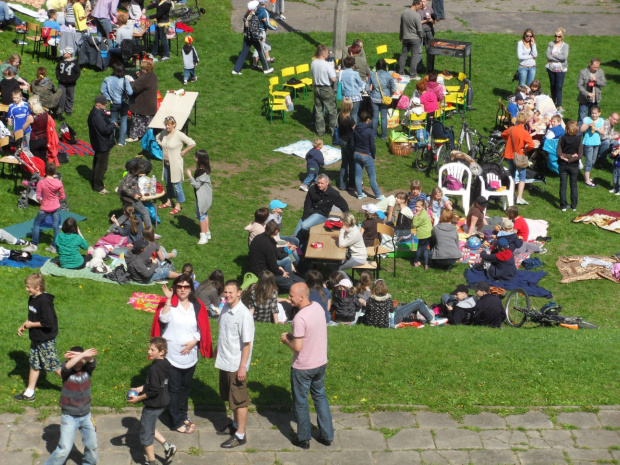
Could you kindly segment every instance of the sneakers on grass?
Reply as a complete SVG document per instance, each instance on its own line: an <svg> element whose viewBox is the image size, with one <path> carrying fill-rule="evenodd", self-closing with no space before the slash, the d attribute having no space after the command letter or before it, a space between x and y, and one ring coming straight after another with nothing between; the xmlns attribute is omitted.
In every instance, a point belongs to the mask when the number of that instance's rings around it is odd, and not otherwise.
<svg viewBox="0 0 620 465"><path fill-rule="evenodd" d="M15 395L13 398L18 401L23 401L34 402L36 398L36 394L34 393L33 392L32 396L26 396L24 391L22 393Z"/></svg>
<svg viewBox="0 0 620 465"><path fill-rule="evenodd" d="M22 251L29 252L34 252L38 251L38 247L36 244L32 244L31 242L31 244L27 246L22 248Z"/></svg>
<svg viewBox="0 0 620 465"><path fill-rule="evenodd" d="M435 317L434 319L427 323L431 326L441 326L445 325L448 321L448 319L446 318L439 318Z"/></svg>

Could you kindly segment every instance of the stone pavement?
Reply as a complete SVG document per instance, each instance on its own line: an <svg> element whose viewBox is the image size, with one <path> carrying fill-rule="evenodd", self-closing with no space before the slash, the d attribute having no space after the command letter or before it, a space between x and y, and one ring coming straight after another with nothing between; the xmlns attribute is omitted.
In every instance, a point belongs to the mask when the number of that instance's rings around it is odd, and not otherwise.
<svg viewBox="0 0 620 465"><path fill-rule="evenodd" d="M226 452L218 446L226 437L215 435L215 428L225 424L224 411L196 411L192 418L198 430L190 435L171 432L163 424L158 426L166 438L178 447L174 464L275 464L279 465L326 464L384 465L397 464L504 464L579 465L603 463L618 463L620 459L620 406L602 406L595 412L563 412L559 409L531 410L523 414L511 414L510 410L501 410L506 416L493 413L467 415L458 421L449 415L420 409L413 411L389 411L370 413L345 413L336 407L332 408L336 438L330 448L312 440L310 451L304 451L293 446L290 441L295 425L290 414L253 408L248 420L248 445ZM37 420L38 411L29 409L23 414L0 414L0 463L8 465L25 465L42 464L58 444L60 416L56 412L44 420ZM128 465L141 462L144 453L139 443L139 410L127 410L123 413L99 413L95 415L99 446L99 465ZM81 441L78 434L76 445L67 464L81 464ZM161 454L162 448L156 445L156 453Z"/></svg>
<svg viewBox="0 0 620 465"><path fill-rule="evenodd" d="M619 31L618 22L620 11L620 2L613 0L523 0L516 1L496 0L445 0L446 20L436 26L437 34L448 30L462 32L489 32L521 35L525 28L530 27L538 34L552 35L556 28L563 27L567 30L567 43L572 35L617 35ZM411 4L411 0L348 0L347 32L386 33L397 33L399 29L399 20L401 12ZM291 1L285 0L285 21L278 21L279 27L277 32L333 31L333 12L336 0L305 0ZM246 10L247 0L232 0L233 10L231 16L232 27L235 32L242 32L242 18Z"/></svg>

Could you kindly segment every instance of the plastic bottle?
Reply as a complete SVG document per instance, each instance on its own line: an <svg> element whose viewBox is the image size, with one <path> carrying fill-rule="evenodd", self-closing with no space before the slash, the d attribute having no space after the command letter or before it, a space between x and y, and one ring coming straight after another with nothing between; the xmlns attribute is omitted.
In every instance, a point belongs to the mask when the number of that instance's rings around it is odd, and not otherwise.
<svg viewBox="0 0 620 465"><path fill-rule="evenodd" d="M157 183L156 178L154 174L151 178L150 194L153 196L157 194L156 193Z"/></svg>

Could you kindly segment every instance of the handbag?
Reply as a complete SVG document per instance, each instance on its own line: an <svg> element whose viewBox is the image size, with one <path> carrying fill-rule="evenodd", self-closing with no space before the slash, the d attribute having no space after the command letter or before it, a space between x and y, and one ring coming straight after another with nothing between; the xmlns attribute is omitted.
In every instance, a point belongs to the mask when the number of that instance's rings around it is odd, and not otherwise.
<svg viewBox="0 0 620 465"><path fill-rule="evenodd" d="M129 104L129 96L126 91L126 82L127 82L125 78L123 78L123 83L122 100L122 104Z"/></svg>
<svg viewBox="0 0 620 465"><path fill-rule="evenodd" d="M514 157L513 161L514 163L517 168L525 168L529 166L529 158L524 154L519 154L516 150L513 138L513 129L515 128L511 128L510 132L510 136L513 149L514 153Z"/></svg>
<svg viewBox="0 0 620 465"><path fill-rule="evenodd" d="M519 74L518 69L514 74L512 80L513 81L519 81Z"/></svg>
<svg viewBox="0 0 620 465"><path fill-rule="evenodd" d="M378 74L378 72L376 72L377 82L378 82L381 98L381 100L384 105L391 105L392 103L392 98L389 96L384 96L383 94L381 85L380 80Z"/></svg>

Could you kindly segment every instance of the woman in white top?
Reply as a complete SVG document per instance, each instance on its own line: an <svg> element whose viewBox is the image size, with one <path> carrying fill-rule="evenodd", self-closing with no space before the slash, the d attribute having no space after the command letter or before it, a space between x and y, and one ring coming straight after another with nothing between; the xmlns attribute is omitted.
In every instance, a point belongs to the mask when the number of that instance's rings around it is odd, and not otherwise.
<svg viewBox="0 0 620 465"><path fill-rule="evenodd" d="M346 213L342 221L343 222L343 226L340 232L338 242L338 247L343 248L348 248L348 257L345 261L339 268L340 271L348 269L363 264L367 261L368 256L362 235L356 223L357 223L354 215L350 213Z"/></svg>
<svg viewBox="0 0 620 465"><path fill-rule="evenodd" d="M209 321L206 310L202 302L195 297L192 277L185 275L181 275L173 281L172 290L163 284L162 289L167 300L161 312L157 315L161 336L165 338L168 344L168 352L166 357L172 365L168 382L170 400L168 408L173 428L182 433L194 433L195 426L188 417L188 402L191 383L198 359L198 351L199 347L203 357L212 357Z"/></svg>
<svg viewBox="0 0 620 465"><path fill-rule="evenodd" d="M565 31L562 27L555 31L555 40L549 43L546 54L548 62L546 68L549 76L550 84L551 97L559 112L563 112L562 101L562 95L563 85L567 69L567 59L569 51L569 45L563 41Z"/></svg>
<svg viewBox="0 0 620 465"><path fill-rule="evenodd" d="M517 48L517 53L519 61L518 73L519 75L519 85L528 85L534 80L536 73L536 62L537 52L534 34L532 30L529 28L524 31L522 38L518 43Z"/></svg>

